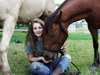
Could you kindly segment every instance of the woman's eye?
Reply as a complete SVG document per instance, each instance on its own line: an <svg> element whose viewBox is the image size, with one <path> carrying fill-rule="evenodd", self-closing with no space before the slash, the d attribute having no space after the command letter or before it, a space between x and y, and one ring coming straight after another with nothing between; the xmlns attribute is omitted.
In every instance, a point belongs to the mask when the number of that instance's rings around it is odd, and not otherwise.
<svg viewBox="0 0 100 75"><path fill-rule="evenodd" d="M39 29L42 29L42 27L39 27Z"/></svg>
<svg viewBox="0 0 100 75"><path fill-rule="evenodd" d="M33 30L36 30L38 28L33 28Z"/></svg>

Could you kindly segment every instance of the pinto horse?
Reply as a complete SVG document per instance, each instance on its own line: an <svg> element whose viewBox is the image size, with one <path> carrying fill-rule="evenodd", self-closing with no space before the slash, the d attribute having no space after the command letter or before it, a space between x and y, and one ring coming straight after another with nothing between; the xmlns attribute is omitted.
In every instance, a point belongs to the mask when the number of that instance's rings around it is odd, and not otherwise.
<svg viewBox="0 0 100 75"><path fill-rule="evenodd" d="M9 43L11 38L14 31L14 26L15 28L16 23L19 24L24 24L29 23L35 19L36 18L42 18L40 19L45 20L48 16L48 11L50 11L54 12L55 10L55 0L0 0L0 28L2 25L3 29L3 33L0 45L0 54L1 52L0 59L0 70L2 67L3 74L6 75L10 75L10 68L8 63L7 54L9 46ZM1 61L1 56L2 58L3 64Z"/></svg>
<svg viewBox="0 0 100 75"><path fill-rule="evenodd" d="M98 30L100 27L100 0L65 0L57 10L53 13L51 14L50 12L49 15L50 15L47 20L45 24L44 31L44 47L43 54L46 60L52 59L56 56L54 55L57 54L60 50L60 49L68 37L68 30L67 30L69 25L74 22L82 19L85 19L88 24L88 28L91 34L93 42L94 52L94 61L90 69L91 70L93 71L94 70L99 67L99 60L98 43Z"/></svg>

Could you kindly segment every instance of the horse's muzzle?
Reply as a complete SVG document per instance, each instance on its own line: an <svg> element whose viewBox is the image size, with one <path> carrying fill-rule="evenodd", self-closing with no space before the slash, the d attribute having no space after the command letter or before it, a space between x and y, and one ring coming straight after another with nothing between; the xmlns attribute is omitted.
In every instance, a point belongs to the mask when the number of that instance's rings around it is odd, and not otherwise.
<svg viewBox="0 0 100 75"><path fill-rule="evenodd" d="M55 56L53 55L52 57L47 54L44 56L45 60L54 60Z"/></svg>

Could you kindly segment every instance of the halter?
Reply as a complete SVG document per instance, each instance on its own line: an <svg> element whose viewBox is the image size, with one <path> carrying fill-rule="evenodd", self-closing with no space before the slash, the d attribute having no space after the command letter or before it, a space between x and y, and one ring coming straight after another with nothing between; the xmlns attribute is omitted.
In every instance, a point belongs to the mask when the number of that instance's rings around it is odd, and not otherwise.
<svg viewBox="0 0 100 75"><path fill-rule="evenodd" d="M59 47L60 43L60 38L62 30L65 34L65 41L66 39L66 34L68 38L68 35L66 31L62 25L60 20L59 23L59 24L61 28L59 35L58 48L59 49L54 50L48 49L43 46L44 49L48 51L55 52L57 52L57 56L56 59L58 56L59 51L60 52L62 56L63 55L65 54L60 50L63 50ZM71 61L71 65L72 64L75 66L78 71L75 75L77 75L81 74L81 73L77 66ZM68 67L68 69L69 69L69 68ZM65 71L66 71L66 70L65 69Z"/></svg>
<svg viewBox="0 0 100 75"><path fill-rule="evenodd" d="M63 52L60 51L63 50L59 47L60 45L60 40L61 32L63 31L65 34L65 41L66 39L66 34L68 38L68 35L66 31L62 25L60 20L59 22L59 25L61 28L59 35L58 45L58 49L54 50L48 49L43 46L44 49L48 51L55 52L57 52L57 58L58 56L59 51L62 55L64 55ZM63 44L64 44L64 43L63 42Z"/></svg>

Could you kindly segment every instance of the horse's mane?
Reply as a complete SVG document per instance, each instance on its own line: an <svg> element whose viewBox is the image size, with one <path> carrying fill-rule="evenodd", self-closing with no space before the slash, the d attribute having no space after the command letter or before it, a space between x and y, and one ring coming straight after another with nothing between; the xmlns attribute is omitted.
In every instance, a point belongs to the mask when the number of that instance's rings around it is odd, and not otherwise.
<svg viewBox="0 0 100 75"><path fill-rule="evenodd" d="M50 31L52 26L53 20L53 19L59 11L68 0L65 0L56 10L53 14L52 12L52 16L51 14L46 21L44 28L46 29L44 29L46 34L47 32L48 34L49 29Z"/></svg>

